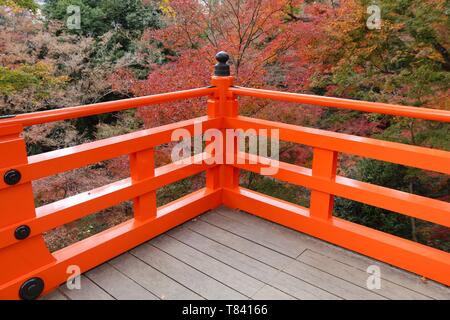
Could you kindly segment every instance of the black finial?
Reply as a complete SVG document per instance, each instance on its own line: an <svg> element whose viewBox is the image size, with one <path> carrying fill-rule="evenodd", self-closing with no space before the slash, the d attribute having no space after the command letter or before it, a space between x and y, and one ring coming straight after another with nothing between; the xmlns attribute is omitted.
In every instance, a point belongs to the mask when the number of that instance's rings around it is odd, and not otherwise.
<svg viewBox="0 0 450 320"><path fill-rule="evenodd" d="M217 76L230 76L230 67L227 63L229 59L229 55L226 52L222 51L218 53L217 53L215 57L218 62L219 63L215 65L215 70L214 75Z"/></svg>

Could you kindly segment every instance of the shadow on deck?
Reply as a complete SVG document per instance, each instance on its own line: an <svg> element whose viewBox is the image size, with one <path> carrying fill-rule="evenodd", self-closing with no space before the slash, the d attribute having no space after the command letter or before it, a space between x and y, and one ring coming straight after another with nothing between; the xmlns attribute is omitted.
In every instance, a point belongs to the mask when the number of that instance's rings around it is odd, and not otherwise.
<svg viewBox="0 0 450 320"><path fill-rule="evenodd" d="M450 289L432 281L424 281L418 276L332 245L317 239L247 214L222 207L205 214L137 247L130 251L88 272L81 277L81 290L68 290L65 284L48 295L44 299L211 299L399 299L450 299ZM381 288L373 290L367 289L367 268L372 265L380 266L381 275Z"/></svg>

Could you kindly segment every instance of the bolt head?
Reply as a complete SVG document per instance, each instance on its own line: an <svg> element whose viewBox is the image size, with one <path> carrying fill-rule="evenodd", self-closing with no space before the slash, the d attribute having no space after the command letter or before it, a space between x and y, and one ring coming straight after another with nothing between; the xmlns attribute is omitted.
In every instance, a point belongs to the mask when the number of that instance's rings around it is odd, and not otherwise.
<svg viewBox="0 0 450 320"><path fill-rule="evenodd" d="M4 182L9 185L14 185L18 183L21 179L21 174L18 170L12 169L11 169L4 174Z"/></svg>
<svg viewBox="0 0 450 320"><path fill-rule="evenodd" d="M229 57L228 53L224 51L219 51L221 52L217 53L215 57L218 62L220 63L224 63L228 62L229 58Z"/></svg>
<svg viewBox="0 0 450 320"><path fill-rule="evenodd" d="M16 239L19 240L23 240L27 238L30 234L31 230L29 226L25 225L23 225L18 227L17 227L14 234Z"/></svg>
<svg viewBox="0 0 450 320"><path fill-rule="evenodd" d="M40 296L44 289L44 281L40 278L36 277L28 280L24 282L21 286L19 290L19 295L21 299L26 300L34 300Z"/></svg>

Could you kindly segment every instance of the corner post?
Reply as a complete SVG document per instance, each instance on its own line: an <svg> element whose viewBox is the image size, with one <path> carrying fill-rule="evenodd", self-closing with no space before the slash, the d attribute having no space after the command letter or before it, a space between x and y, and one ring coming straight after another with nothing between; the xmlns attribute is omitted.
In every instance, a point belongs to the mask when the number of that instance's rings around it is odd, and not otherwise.
<svg viewBox="0 0 450 320"><path fill-rule="evenodd" d="M222 118L222 125L220 129L222 133L223 143L223 161L220 165L208 170L206 182L207 187L215 189L220 188L237 188L239 184L239 170L235 168L231 165L226 163L226 154L227 150L234 150L235 154L237 151L237 138L234 142L232 147L230 141L227 141L226 129L223 124L226 117L237 117L238 105L236 97L228 90L233 84L234 78L230 74L230 66L228 65L229 55L222 51L215 56L218 62L215 66L214 74L211 80L212 86L216 87L216 92L208 99L208 117L213 118Z"/></svg>
<svg viewBox="0 0 450 320"><path fill-rule="evenodd" d="M22 125L6 125L0 127L0 165L0 229L15 226L15 230L8 237L16 242L11 245L0 248L0 299L8 299L12 297L28 300L35 299L48 289L49 279L36 278L33 273L41 268L56 261L47 248L42 234L36 233L26 223L36 217L34 199L31 182L24 171L20 168L28 164L28 160L25 142L21 136L22 130Z"/></svg>

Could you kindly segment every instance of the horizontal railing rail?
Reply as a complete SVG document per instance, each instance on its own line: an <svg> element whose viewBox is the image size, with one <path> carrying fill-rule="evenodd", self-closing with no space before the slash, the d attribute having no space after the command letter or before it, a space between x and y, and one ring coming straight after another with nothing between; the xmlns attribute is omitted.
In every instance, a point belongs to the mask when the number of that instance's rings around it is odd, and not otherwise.
<svg viewBox="0 0 450 320"><path fill-rule="evenodd" d="M244 96L281 101L321 106L361 111L365 112L385 114L405 117L416 118L427 120L433 120L443 122L450 122L450 113L445 110L396 105L391 104L354 100L346 99L323 96L319 96L303 94L282 92L270 90L258 89L239 87L230 87L230 92L239 96Z"/></svg>
<svg viewBox="0 0 450 320"><path fill-rule="evenodd" d="M131 133L67 148L40 154L28 157L28 163L13 167L21 172L21 179L17 184L25 183L88 165L137 152L166 143L171 142L171 135L174 130L181 129L187 130L193 134L195 124L201 125L204 130L220 127L221 119L214 118L201 117L172 124ZM0 176L4 176L10 167L0 168ZM0 183L0 190L9 186L3 179Z"/></svg>
<svg viewBox="0 0 450 320"><path fill-rule="evenodd" d="M384 187L363 182L341 176L336 176L335 180L324 179L318 176L314 176L311 169L279 161L276 163L278 171L270 177L306 188L320 191L388 210L442 225L450 228L450 203ZM267 168L271 159L246 153L239 153L235 166L241 169L257 173L261 172L261 168Z"/></svg>
<svg viewBox="0 0 450 320"><path fill-rule="evenodd" d="M235 87L226 62L226 55L221 55L210 87L21 115L0 119L0 199L0 298L15 299L33 299L54 289L69 278L68 268L75 265L84 272L180 224L222 204L242 210L435 280L450 285L450 254L427 246L338 218L333 215L334 196L341 197L444 226L450 227L450 203L359 181L337 175L338 154L345 153L450 175L450 152L270 121L246 117L238 115L238 97L243 96L371 112L445 122L450 122L450 111L429 109L246 88ZM206 116L27 157L25 141L21 134L24 127L55 121L65 120L203 96L208 98ZM183 161L178 160L156 169L154 161L154 150L157 146L171 142L175 130L184 130L192 135L197 134L196 125L200 126L202 135L212 129L223 133L227 130L250 130L269 137L271 131L278 130L280 140L311 146L313 150L313 161L311 169L240 151L238 137L224 141L222 153L207 148ZM129 155L130 177L35 208L31 182L39 179L119 157ZM119 204L132 199L134 218L52 253L48 249L44 241L43 234L57 227ZM240 185L240 170L262 174L266 168L277 168L270 174L272 178L311 189L310 204L307 208L247 189ZM164 186L206 171L205 187L161 207L156 206L156 190ZM225 159L234 159L229 164Z"/></svg>
<svg viewBox="0 0 450 320"><path fill-rule="evenodd" d="M450 174L450 152L441 150L422 147L362 137L346 134L280 123L264 120L240 116L236 117L225 118L224 125L229 128L246 130L251 129L259 130L263 129L272 130L278 129L281 140L307 145L318 148L341 152L374 159L418 168L442 173L446 174Z"/></svg>
<svg viewBox="0 0 450 320"><path fill-rule="evenodd" d="M186 99L209 96L215 92L214 88L210 87L206 87L175 92L158 94L154 95L105 102L87 105L70 107L24 114L13 115L0 119L0 127L3 125L19 125L26 127L45 123L72 119L107 113L148 106L151 105Z"/></svg>

